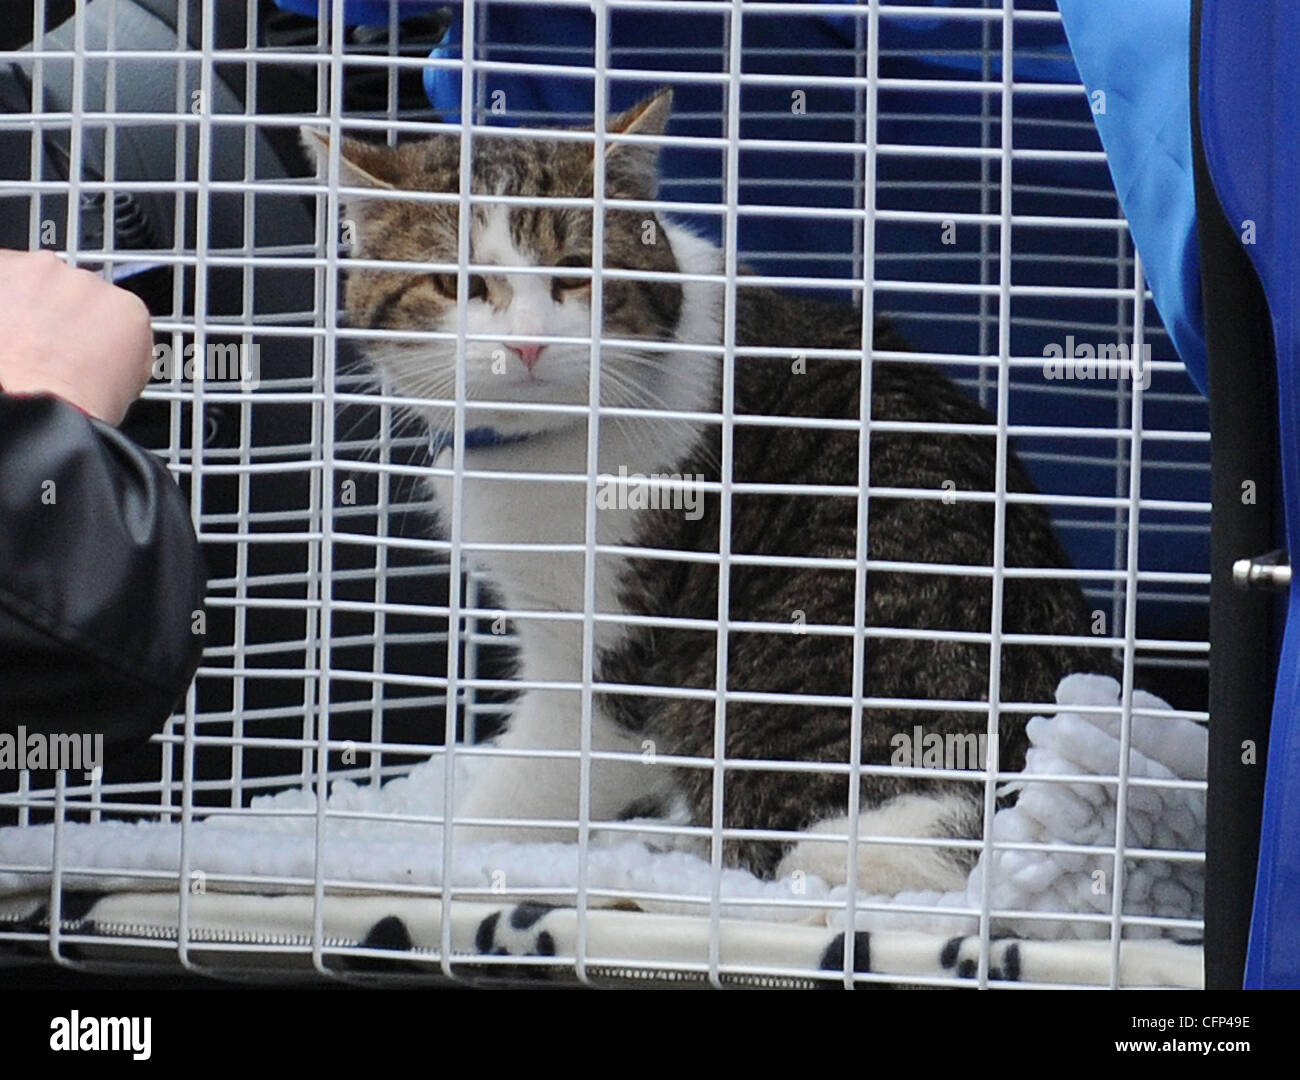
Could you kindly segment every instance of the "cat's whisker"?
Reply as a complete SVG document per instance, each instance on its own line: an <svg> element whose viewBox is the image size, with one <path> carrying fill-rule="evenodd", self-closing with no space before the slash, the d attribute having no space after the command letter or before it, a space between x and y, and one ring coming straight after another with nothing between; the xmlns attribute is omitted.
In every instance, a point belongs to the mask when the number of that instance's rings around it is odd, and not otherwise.
<svg viewBox="0 0 1300 1080"><path fill-rule="evenodd" d="M673 462L681 459L685 448L673 442L674 425L667 425L653 416L648 415L643 417L616 417L621 421L620 430L629 433L635 422L640 438L636 440L628 438L629 445L645 444L654 452L652 456L666 462ZM614 400L605 403L618 407L671 409L671 405L663 397L614 367L602 370L602 380L607 379L614 389L623 392L624 400ZM706 456L713 458L711 451L706 450Z"/></svg>

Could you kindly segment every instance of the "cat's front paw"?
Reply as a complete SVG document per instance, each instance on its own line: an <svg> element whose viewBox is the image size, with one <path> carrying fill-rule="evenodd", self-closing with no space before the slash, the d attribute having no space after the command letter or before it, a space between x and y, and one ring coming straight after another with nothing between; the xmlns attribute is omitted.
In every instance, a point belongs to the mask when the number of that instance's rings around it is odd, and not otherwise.
<svg viewBox="0 0 1300 1080"><path fill-rule="evenodd" d="M979 823L967 799L903 795L861 814L857 824L858 852L856 866L858 888L868 895L891 896L910 891L954 892L965 887L970 867L970 857L966 849L932 844L914 846L898 842L908 837L941 839L961 834L974 835ZM806 839L799 840L781 861L775 874L779 880L796 873L815 876L833 887L848 884L848 817L819 822L805 830Z"/></svg>

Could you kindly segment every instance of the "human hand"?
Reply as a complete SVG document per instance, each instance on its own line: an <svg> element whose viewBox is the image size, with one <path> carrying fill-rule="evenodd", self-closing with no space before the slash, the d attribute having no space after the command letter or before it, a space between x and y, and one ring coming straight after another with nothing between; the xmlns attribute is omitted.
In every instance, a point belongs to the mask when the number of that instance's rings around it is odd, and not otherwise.
<svg viewBox="0 0 1300 1080"><path fill-rule="evenodd" d="M0 249L0 388L11 395L54 394L89 414L116 426L149 380L152 366L152 338L148 310L139 298L88 271L70 267L50 251L17 252Z"/></svg>

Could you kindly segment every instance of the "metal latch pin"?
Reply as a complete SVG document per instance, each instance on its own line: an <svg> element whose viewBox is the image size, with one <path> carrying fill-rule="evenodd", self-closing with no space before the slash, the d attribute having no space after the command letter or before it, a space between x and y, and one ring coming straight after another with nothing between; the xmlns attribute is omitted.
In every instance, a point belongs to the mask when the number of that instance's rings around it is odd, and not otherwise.
<svg viewBox="0 0 1300 1080"><path fill-rule="evenodd" d="M1233 565L1233 580L1235 585L1242 590L1259 589L1269 589L1282 590L1289 588L1291 581L1291 569L1287 552L1281 548L1265 555L1237 560Z"/></svg>

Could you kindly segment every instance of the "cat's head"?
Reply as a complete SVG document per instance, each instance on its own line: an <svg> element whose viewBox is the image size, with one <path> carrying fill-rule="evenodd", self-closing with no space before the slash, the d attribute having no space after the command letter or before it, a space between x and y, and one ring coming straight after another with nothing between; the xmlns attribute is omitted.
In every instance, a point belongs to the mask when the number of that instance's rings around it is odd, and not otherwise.
<svg viewBox="0 0 1300 1080"><path fill-rule="evenodd" d="M511 410L510 402L540 402L583 405L589 401L591 315L592 211L582 207L541 203L521 205L475 204L471 213L469 263L502 267L468 276L467 332L489 337L468 343L465 356L467 400L505 402L503 408L469 410L467 428L487 427L505 436L528 435L583 423L581 415ZM461 147L458 135L442 134L393 148L344 137L339 148L339 177L343 186L372 189L376 195L344 197L342 213L353 234L353 255L362 259L457 263L459 204L384 197L395 191L459 193ZM476 134L472 141L472 193L529 197L592 197L595 150L591 141ZM377 268L351 271L345 299L353 327L453 332L457 331L457 274ZM603 278L603 338L673 340L683 315L683 286L674 280L641 281ZM404 397L453 399L456 341L369 341L366 352ZM662 221L650 210L606 210L603 267L673 273L680 267ZM653 407L667 405L665 353L607 344L600 351L602 404ZM603 151L607 197L653 200L657 187L657 146L612 142ZM608 133L655 136L664 133L672 95L663 91L607 121ZM304 127L303 143L327 173L331 145L326 134ZM450 428L448 411L428 409L433 425ZM572 344L545 342L547 336L586 339ZM540 274L510 268L545 267Z"/></svg>

